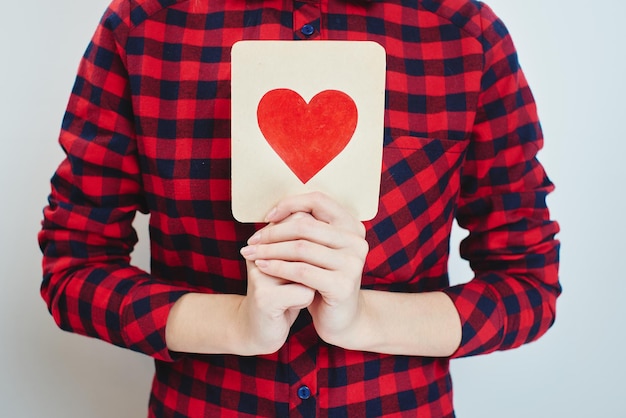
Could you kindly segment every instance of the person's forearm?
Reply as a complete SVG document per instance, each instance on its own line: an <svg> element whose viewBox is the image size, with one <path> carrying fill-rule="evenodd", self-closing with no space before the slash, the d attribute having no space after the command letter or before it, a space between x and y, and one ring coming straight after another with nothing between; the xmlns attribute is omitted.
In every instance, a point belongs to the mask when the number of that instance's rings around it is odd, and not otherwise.
<svg viewBox="0 0 626 418"><path fill-rule="evenodd" d="M368 351L388 354L445 357L449 356L455 352L461 342L461 324L456 308L448 296L441 292L416 293L412 294L366 290L362 290L360 314L356 323L349 333L344 335L337 345L354 350Z"/></svg>
<svg viewBox="0 0 626 418"><path fill-rule="evenodd" d="M364 290L361 293L361 310L357 321L349 333L345 333L338 339L329 339L329 343L338 345L348 349L392 354L443 357L451 355L459 346L461 338L461 325L456 309L448 296L440 292L409 294ZM172 309L168 318L166 330L166 339L169 350L180 352L210 354L226 354L251 355L254 348L249 345L239 331L241 327L237 324L238 312L243 296L237 295L219 295L190 293L180 298Z"/></svg>
<svg viewBox="0 0 626 418"><path fill-rule="evenodd" d="M168 317L166 328L166 341L169 349L178 352L206 354L244 354L244 343L240 341L234 321L237 316L237 311L243 297L239 295L219 294L208 294L190 293L180 298L173 306Z"/></svg>

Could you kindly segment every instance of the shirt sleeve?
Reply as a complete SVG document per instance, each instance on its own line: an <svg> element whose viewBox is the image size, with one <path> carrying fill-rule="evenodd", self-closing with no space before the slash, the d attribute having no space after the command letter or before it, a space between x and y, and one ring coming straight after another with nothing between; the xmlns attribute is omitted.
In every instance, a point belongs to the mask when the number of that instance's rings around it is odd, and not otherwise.
<svg viewBox="0 0 626 418"><path fill-rule="evenodd" d="M128 76L124 63L119 33L123 33L124 21L110 10L103 18L82 60L61 129L60 143L67 156L51 179L52 189L38 238L43 255L43 279L40 292L56 322L62 329L93 337L167 361L173 360L165 341L165 326L170 308L188 290L167 284L130 265L130 253L138 238L131 224L137 210L146 211L141 192L141 183Z"/></svg>
<svg viewBox="0 0 626 418"><path fill-rule="evenodd" d="M536 157L543 140L533 97L519 65L514 45L505 27L486 6L482 10L483 43L485 52L485 64L474 132L467 152L466 163L463 169L461 192L457 215L458 225L469 230L469 235L461 244L461 256L469 261L476 277L471 281L445 290L456 306L462 323L462 343L452 357L460 357L513 348L539 338L554 323L556 300L561 291L558 276L558 258L559 244L555 237L559 225L550 219L546 203L546 195L553 190L553 186Z"/></svg>

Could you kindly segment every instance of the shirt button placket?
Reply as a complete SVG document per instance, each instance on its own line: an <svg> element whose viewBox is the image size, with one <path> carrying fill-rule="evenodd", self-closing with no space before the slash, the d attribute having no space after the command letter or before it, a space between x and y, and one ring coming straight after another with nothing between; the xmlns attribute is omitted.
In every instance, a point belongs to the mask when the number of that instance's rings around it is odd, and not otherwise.
<svg viewBox="0 0 626 418"><path fill-rule="evenodd" d="M318 415L316 398L312 388L308 384L303 384L296 387L297 401L292 409L292 413L296 416L303 418L314 418Z"/></svg>
<svg viewBox="0 0 626 418"><path fill-rule="evenodd" d="M319 414L318 407L318 376L319 370L318 355L320 340L311 322L310 315L305 311L298 318L292 327L293 334L288 341L287 354L285 359L288 370L288 377L290 385L289 392L289 402L290 416L302 418L314 418Z"/></svg>
<svg viewBox="0 0 626 418"><path fill-rule="evenodd" d="M321 10L319 0L311 0L309 1L294 1L293 27L294 39L299 40L316 39L321 37Z"/></svg>

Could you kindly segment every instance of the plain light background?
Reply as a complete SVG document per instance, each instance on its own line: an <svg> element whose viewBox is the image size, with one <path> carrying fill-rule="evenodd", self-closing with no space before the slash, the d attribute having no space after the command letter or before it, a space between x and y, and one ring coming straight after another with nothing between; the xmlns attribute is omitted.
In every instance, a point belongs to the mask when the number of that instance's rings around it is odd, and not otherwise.
<svg viewBox="0 0 626 418"><path fill-rule="evenodd" d="M537 98L547 143L540 156L558 190L549 199L553 216L561 223L562 259L561 276L564 292L558 303L557 323L543 339L517 350L452 362L458 418L623 417L626 364L622 354L626 341L624 333L626 281L624 275L625 200L624 193L626 144L623 123L626 118L626 66L623 24L626 8L625 1L491 0L487 2L506 23L516 42L522 64ZM62 157L56 139L79 59L109 0L29 0L5 2L0 20L0 118L2 150L0 157L1 214L0 231L0 417L120 418L145 416L152 371L151 359L97 341L58 331L39 296L40 258L36 237L50 177ZM454 281L468 279L468 267L456 257L449 263ZM137 222L143 238L135 258L139 265L146 267L145 217ZM453 254L462 232L455 232Z"/></svg>

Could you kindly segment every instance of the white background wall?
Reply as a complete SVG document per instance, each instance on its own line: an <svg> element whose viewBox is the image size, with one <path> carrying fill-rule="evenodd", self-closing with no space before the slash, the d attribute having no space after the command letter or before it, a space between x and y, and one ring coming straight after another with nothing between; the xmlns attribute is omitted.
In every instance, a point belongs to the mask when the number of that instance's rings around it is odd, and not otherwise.
<svg viewBox="0 0 626 418"><path fill-rule="evenodd" d="M602 2L542 0L490 0L490 4L508 26L518 46L520 58L537 99L547 141L540 156L558 190L549 199L554 217L561 222L563 295L559 301L557 323L543 339L518 350L454 362L455 396L458 418L626 417L622 401L626 372L624 331L626 282L623 268L626 231L622 217L626 210L624 193L626 145L624 122L626 118L626 37L622 29L626 3L621 0L606 0ZM79 59L108 0L25 0L4 3L0 17L0 174L0 417L120 418L145 416L152 367L149 358L58 330L39 296L40 258L36 237L51 174L63 155L55 141ZM463 282L469 275L467 267L456 258L450 262L454 280ZM148 263L145 237L136 257L140 266ZM140 220L139 227L144 232L145 218Z"/></svg>

